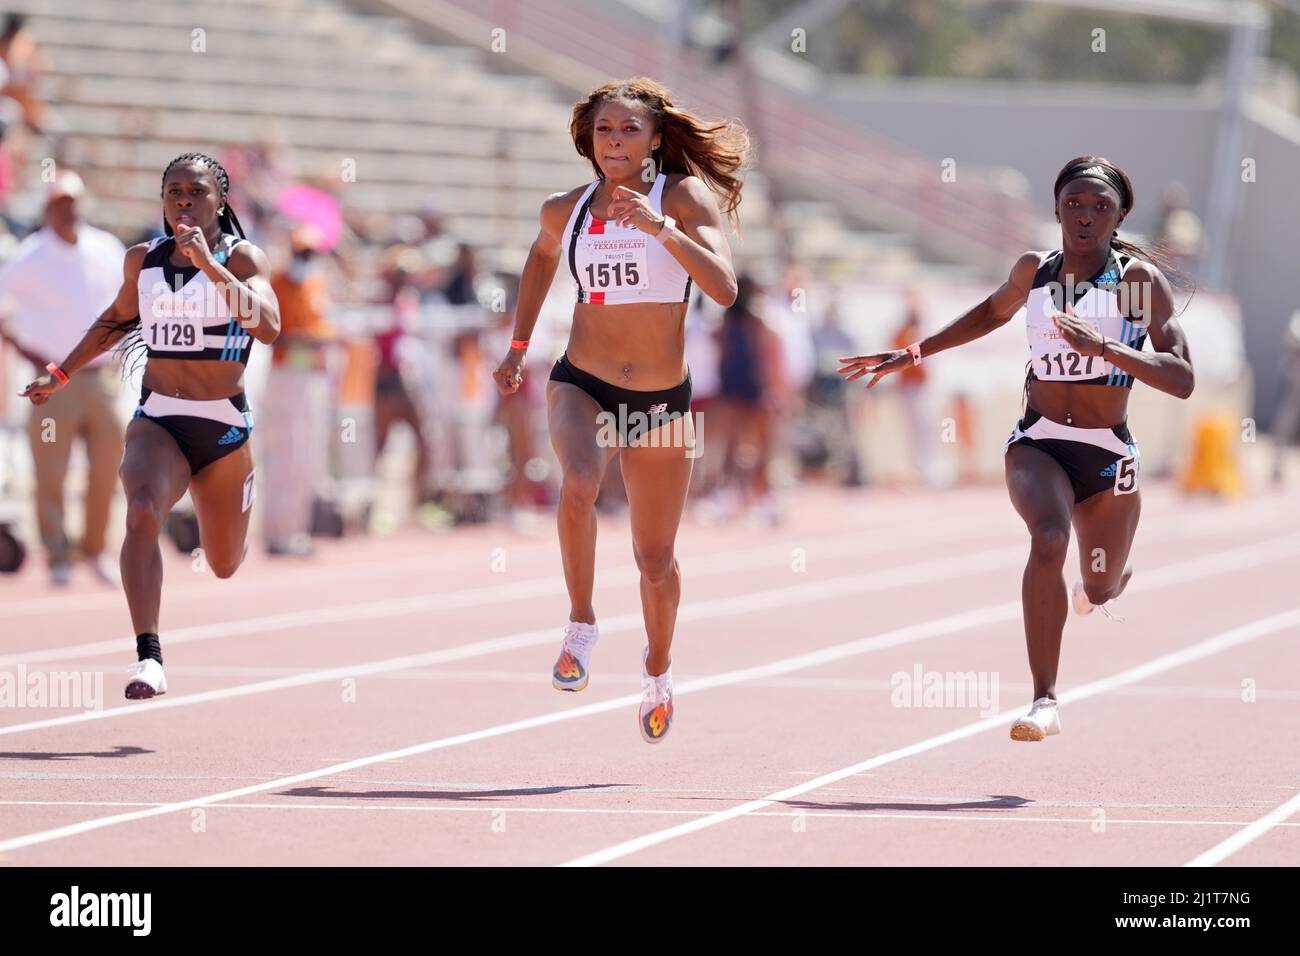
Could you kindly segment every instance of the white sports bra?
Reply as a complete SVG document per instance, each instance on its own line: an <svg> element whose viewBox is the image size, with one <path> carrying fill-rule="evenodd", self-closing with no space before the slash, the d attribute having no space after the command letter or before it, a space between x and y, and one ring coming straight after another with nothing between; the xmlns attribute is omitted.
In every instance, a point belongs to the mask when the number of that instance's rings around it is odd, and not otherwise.
<svg viewBox="0 0 1300 956"><path fill-rule="evenodd" d="M1031 361L1030 376L1045 381L1066 381L1078 384L1132 387L1133 377L1112 365L1102 357L1083 355L1072 348L1052 321L1053 311L1064 310L1067 292L1073 293L1069 300L1075 315L1091 323L1101 334L1141 351L1146 337L1145 328L1124 316L1116 291L1134 258L1113 250L1101 271L1088 282L1082 282L1067 291L1059 281L1064 254L1059 250L1040 254L1041 260L1026 302L1026 329Z"/></svg>
<svg viewBox="0 0 1300 956"><path fill-rule="evenodd" d="M231 313L221 292L202 271L192 266L173 266L169 259L175 243L173 237L160 237L149 244L138 279L138 303L142 336L149 358L248 362L254 339ZM223 233L212 251L218 263L225 263L234 247L245 239Z"/></svg>
<svg viewBox="0 0 1300 956"><path fill-rule="evenodd" d="M594 219L589 212L600 179L589 185L577 202L566 227L565 254L575 282L577 302L593 304L668 303L689 301L691 280L687 272L656 238L631 226L621 228L612 220ZM652 210L662 215L662 195L666 177L660 172L647 197Z"/></svg>

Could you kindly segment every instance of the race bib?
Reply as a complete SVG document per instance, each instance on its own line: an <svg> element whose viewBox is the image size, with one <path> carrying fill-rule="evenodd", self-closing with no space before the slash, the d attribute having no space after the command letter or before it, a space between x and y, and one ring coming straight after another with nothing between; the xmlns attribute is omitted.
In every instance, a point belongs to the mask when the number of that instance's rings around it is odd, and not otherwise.
<svg viewBox="0 0 1300 956"><path fill-rule="evenodd" d="M647 261L647 234L635 233L618 235L582 234L577 238L576 264L584 287L589 291L603 292L608 291L643 290L649 288Z"/></svg>
<svg viewBox="0 0 1300 956"><path fill-rule="evenodd" d="M1051 319L1055 307L1050 297L1043 294L1034 304L1041 311L1039 315L1030 314L1027 323L1028 340L1035 376L1041 380L1082 380L1107 375L1110 369L1109 363L1099 356L1084 355L1073 349Z"/></svg>
<svg viewBox="0 0 1300 956"><path fill-rule="evenodd" d="M147 315L141 315L141 332L145 343L151 350L172 351L202 351L204 347L203 318L203 305L201 300L182 295L155 295Z"/></svg>

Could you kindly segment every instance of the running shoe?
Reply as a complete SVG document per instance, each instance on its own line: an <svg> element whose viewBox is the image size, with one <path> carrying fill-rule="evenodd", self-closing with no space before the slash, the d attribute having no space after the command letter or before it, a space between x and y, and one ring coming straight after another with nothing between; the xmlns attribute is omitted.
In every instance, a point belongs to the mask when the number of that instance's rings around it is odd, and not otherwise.
<svg viewBox="0 0 1300 956"><path fill-rule="evenodd" d="M1034 742L1043 740L1046 736L1060 734L1060 722L1057 701L1047 697L1042 697L1035 700L1029 712L1024 716L1017 719L1011 726L1010 735L1012 740Z"/></svg>
<svg viewBox="0 0 1300 956"><path fill-rule="evenodd" d="M1071 602L1074 612L1079 615L1086 615L1091 614L1093 610L1099 607L1104 615L1110 620L1123 623L1125 619L1111 611L1109 607L1115 599L1108 601L1101 605L1093 605L1087 595L1083 581L1079 580L1074 585L1071 592ZM1132 575L1132 565L1128 564L1122 578L1125 588Z"/></svg>
<svg viewBox="0 0 1300 956"><path fill-rule="evenodd" d="M151 658L147 658L127 670L130 677L125 689L125 698L130 699L146 699L166 693L167 687L162 664Z"/></svg>
<svg viewBox="0 0 1300 956"><path fill-rule="evenodd" d="M660 742L671 728L673 717L672 686L671 665L662 675L652 676L647 673L644 661L648 658L649 648L648 645L643 656L642 699L639 709L638 725L642 737L648 743L654 744Z"/></svg>
<svg viewBox="0 0 1300 956"><path fill-rule="evenodd" d="M552 684L558 690L575 692L583 690L589 682L589 662L592 651L598 639L598 627L594 624L570 621L565 628L562 649L553 669Z"/></svg>

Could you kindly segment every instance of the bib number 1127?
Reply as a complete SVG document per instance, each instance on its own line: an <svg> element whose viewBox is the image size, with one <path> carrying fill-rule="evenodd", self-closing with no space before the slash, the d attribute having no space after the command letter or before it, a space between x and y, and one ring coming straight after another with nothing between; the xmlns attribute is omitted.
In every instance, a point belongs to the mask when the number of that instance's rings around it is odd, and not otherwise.
<svg viewBox="0 0 1300 956"><path fill-rule="evenodd" d="M1081 366L1081 360L1085 358L1080 353L1071 351L1052 355L1041 355L1038 359L1044 362L1046 375L1053 375L1053 358L1056 364L1056 375L1065 376L1091 375L1095 356L1086 356L1086 363Z"/></svg>

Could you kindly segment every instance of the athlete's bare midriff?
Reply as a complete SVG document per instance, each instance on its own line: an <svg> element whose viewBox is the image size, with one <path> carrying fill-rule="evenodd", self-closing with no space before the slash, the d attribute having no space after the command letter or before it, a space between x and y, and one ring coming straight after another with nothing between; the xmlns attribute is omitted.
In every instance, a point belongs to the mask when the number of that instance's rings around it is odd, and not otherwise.
<svg viewBox="0 0 1300 956"><path fill-rule="evenodd" d="M567 350L568 358L573 365L606 382L624 388L641 391L652 391L671 388L680 384L686 375L684 327L686 311L686 303L634 303L615 305L584 304L576 304Z"/></svg>
<svg viewBox="0 0 1300 956"><path fill-rule="evenodd" d="M160 394L194 400L216 400L231 397L241 392L243 388L244 367L241 363L228 361L186 360L159 358L149 358L143 377L143 386Z"/></svg>
<svg viewBox="0 0 1300 956"><path fill-rule="evenodd" d="M1049 419L1083 428L1108 428L1125 422L1130 389L1122 387L1036 380L1031 382L1027 404Z"/></svg>

